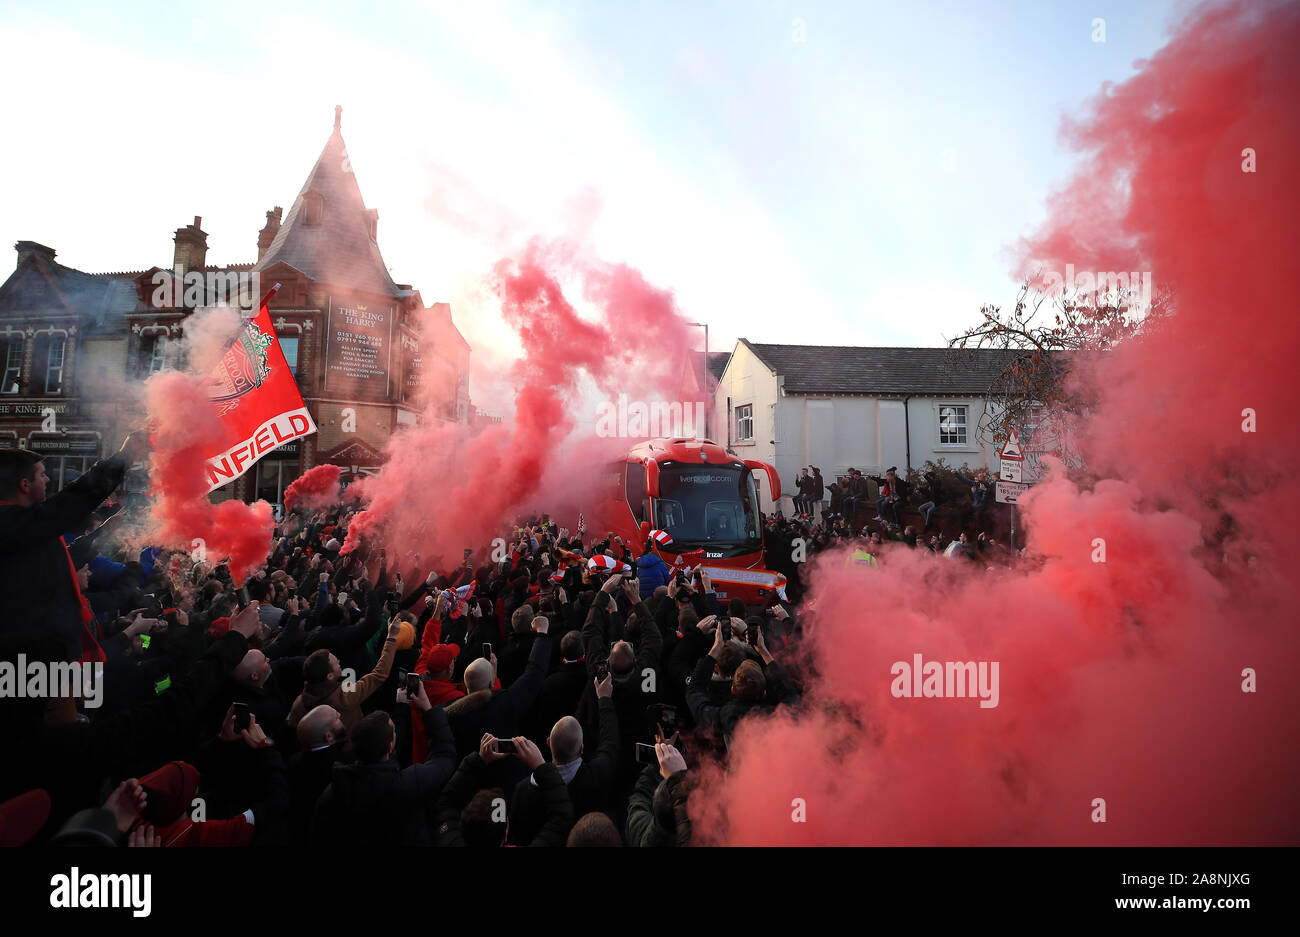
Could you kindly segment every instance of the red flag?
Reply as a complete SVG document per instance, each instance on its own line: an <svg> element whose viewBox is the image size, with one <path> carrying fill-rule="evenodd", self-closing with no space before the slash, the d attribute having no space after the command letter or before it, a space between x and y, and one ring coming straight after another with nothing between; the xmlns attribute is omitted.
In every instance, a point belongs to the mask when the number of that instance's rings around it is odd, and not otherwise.
<svg viewBox="0 0 1300 937"><path fill-rule="evenodd" d="M317 428L305 405L293 375L276 338L268 307L269 298L281 287L277 283L262 300L257 315L244 321L238 336L209 376L209 395L221 418L224 431L222 448L205 461L210 491L238 478L264 456L278 447L315 432Z"/></svg>

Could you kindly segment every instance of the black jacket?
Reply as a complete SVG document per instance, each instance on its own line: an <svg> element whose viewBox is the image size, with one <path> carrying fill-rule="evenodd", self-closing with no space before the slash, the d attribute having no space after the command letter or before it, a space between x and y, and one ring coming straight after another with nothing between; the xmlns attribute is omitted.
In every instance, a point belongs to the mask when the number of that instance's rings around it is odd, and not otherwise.
<svg viewBox="0 0 1300 937"><path fill-rule="evenodd" d="M561 663L559 668L545 678L536 701L524 718L524 733L541 747L554 724L563 716L574 715L589 679L584 660Z"/></svg>
<svg viewBox="0 0 1300 937"><path fill-rule="evenodd" d="M636 847L685 846L690 844L691 830L687 807L687 795L684 783L686 771L679 772L669 777L666 781L673 807L674 827L672 831L663 829L656 820L653 810L653 799L661 780L659 765L647 765L637 780L636 786L629 799L626 829L627 846Z"/></svg>
<svg viewBox="0 0 1300 937"><path fill-rule="evenodd" d="M661 657L663 642L660 632L644 603L636 605L640 632L634 667L628 674L614 677L613 701L617 712L620 738L616 791L630 790L639 771L635 758L635 743L652 741L647 731L646 707L660 700L659 683L662 677ZM598 664L608 660L606 632L608 615L593 604L583 630L586 666L593 677ZM600 731L598 706L593 682L589 680L584 690L577 715L586 735L597 735Z"/></svg>
<svg viewBox="0 0 1300 937"><path fill-rule="evenodd" d="M463 759L455 774L447 784L438 803L436 844L440 846L465 846L461 829L461 812L483 785L486 767L478 753L474 752ZM533 773L544 802L545 820L540 831L526 845L535 846L563 846L574 821L573 806L566 787L552 763L544 763Z"/></svg>
<svg viewBox="0 0 1300 937"><path fill-rule="evenodd" d="M604 810L608 803L617 765L619 746L619 732L618 719L612 699L599 699L600 723L599 745L594 753L584 744L585 754L581 765L567 786L575 818L579 818L591 812ZM516 785L510 813L510 840L512 844L520 845L532 842L541 830L546 820L546 807L541 788L526 779Z"/></svg>
<svg viewBox="0 0 1300 937"><path fill-rule="evenodd" d="M61 538L63 534L83 530L89 516L121 483L127 466L122 456L100 461L58 493L28 508L13 504L0 505L0 632L50 631L59 639L63 661L76 661L82 656L81 639L83 626L76 582L68 556Z"/></svg>
<svg viewBox="0 0 1300 937"><path fill-rule="evenodd" d="M331 745L319 750L300 752L291 757L288 768L288 778L290 793L288 820L290 846L307 846L312 816L319 798L332 781L333 769L339 757L340 745Z"/></svg>
<svg viewBox="0 0 1300 937"><path fill-rule="evenodd" d="M707 655L699 660L686 691L687 703L696 725L702 729L712 729L718 732L723 743L729 745L730 739L739 720L753 710L762 708L760 703L751 704L732 697L724 704L720 705L713 701L708 692L716 662L712 656Z"/></svg>
<svg viewBox="0 0 1300 937"><path fill-rule="evenodd" d="M397 846L430 844L426 815L455 769L455 754L451 731L444 711L434 706L423 715L430 753L426 762L401 769L395 759L368 765L335 765L332 780L319 799L310 829L309 842L313 847L336 849L340 846Z"/></svg>
<svg viewBox="0 0 1300 937"><path fill-rule="evenodd" d="M55 829L75 811L102 803L101 783L116 779L141 776L166 761L186 755L201 731L201 716L225 686L226 678L242 659L248 647L245 637L231 630L214 641L203 657L184 675L174 680L170 688L154 699L111 716L96 717L89 724L77 722L46 728L37 723L12 726L7 741L16 757L0 760L0 801L32 788L44 788L54 801L48 827Z"/></svg>
<svg viewBox="0 0 1300 937"><path fill-rule="evenodd" d="M462 757L477 751L483 734L489 733L498 738L510 738L520 734L520 724L524 715L532 706L540 690L545 677L551 642L549 635L540 635L534 642L525 672L509 688L496 691L484 690L469 694L445 706L454 737L458 755Z"/></svg>
<svg viewBox="0 0 1300 937"><path fill-rule="evenodd" d="M498 677L503 687L510 687L525 671L537 633L531 630L524 633L514 632L508 635L504 647L497 651L498 659Z"/></svg>

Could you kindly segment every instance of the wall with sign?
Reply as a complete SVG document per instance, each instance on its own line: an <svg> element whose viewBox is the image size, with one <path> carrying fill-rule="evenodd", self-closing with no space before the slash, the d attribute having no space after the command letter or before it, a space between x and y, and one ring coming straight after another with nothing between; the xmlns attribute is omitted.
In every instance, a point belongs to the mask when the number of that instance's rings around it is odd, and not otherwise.
<svg viewBox="0 0 1300 937"><path fill-rule="evenodd" d="M392 346L396 307L340 300L331 296L327 316L327 326L325 338L325 392L331 395L360 398L380 398L389 396L392 361Z"/></svg>

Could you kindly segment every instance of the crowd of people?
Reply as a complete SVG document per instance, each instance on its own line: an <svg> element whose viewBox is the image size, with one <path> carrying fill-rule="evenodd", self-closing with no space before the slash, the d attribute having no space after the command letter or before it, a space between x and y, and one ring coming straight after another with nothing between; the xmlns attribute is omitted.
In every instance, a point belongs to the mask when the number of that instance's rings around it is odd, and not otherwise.
<svg viewBox="0 0 1300 937"><path fill-rule="evenodd" d="M666 564L652 539L641 545L561 527L545 516L522 519L495 544L472 544L451 560L391 555L377 542L342 554L354 507L290 513L277 525L265 568L239 583L220 560L167 549L126 550L116 493L129 466L143 458L148 439L132 435L119 452L48 498L41 457L21 449L0 454L0 672L84 665L103 675L98 694L15 692L0 679L0 722L9 746L0 774L0 844L180 845L685 845L694 841L687 804L702 764L724 758L741 721L799 702L805 678L795 664L802 631L790 602L748 608L737 599L720 602L706 571Z"/></svg>

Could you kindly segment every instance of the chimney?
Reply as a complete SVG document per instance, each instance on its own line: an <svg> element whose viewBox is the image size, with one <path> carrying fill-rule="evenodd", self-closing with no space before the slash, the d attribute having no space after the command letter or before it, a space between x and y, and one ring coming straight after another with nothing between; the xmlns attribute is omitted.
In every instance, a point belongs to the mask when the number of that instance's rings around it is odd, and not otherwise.
<svg viewBox="0 0 1300 937"><path fill-rule="evenodd" d="M201 230L201 216L195 216L193 224L176 230L174 237L175 247L173 267L181 267L182 275L193 269L202 268L205 264L207 244L206 242L207 234Z"/></svg>
<svg viewBox="0 0 1300 937"><path fill-rule="evenodd" d="M266 212L266 223L264 227L259 233L257 245L258 249L257 260L261 261L275 238L281 225L283 207L276 206L273 210Z"/></svg>
<svg viewBox="0 0 1300 937"><path fill-rule="evenodd" d="M36 255L46 262L53 262L57 251L46 246L30 240L22 240L15 243L15 249L18 255L17 266L21 266L28 256Z"/></svg>
<svg viewBox="0 0 1300 937"><path fill-rule="evenodd" d="M364 212L364 219L370 240L377 242L377 229L378 213L377 209L366 209Z"/></svg>

